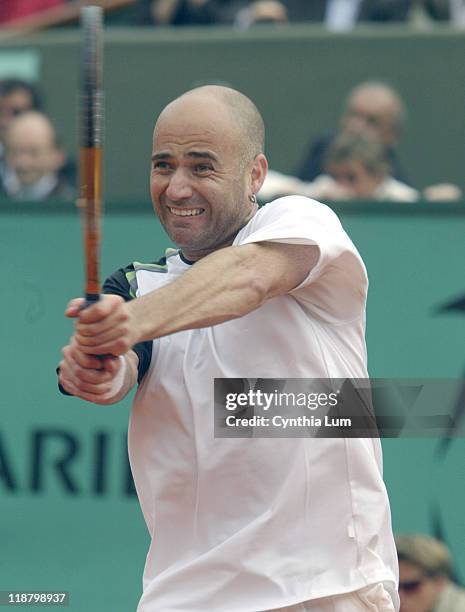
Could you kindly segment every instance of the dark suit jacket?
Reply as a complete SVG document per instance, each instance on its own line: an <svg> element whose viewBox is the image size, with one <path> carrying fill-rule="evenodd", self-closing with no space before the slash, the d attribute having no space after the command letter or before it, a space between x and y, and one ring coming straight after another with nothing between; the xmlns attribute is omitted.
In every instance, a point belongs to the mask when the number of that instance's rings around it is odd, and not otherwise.
<svg viewBox="0 0 465 612"><path fill-rule="evenodd" d="M68 201L73 201L76 197L76 189L73 183L69 182L65 177L59 176L57 184L49 194L42 198L35 200L38 201L45 201L50 199L54 199ZM16 201L15 197L9 195L1 181L0 182L0 198L6 200L11 200Z"/></svg>

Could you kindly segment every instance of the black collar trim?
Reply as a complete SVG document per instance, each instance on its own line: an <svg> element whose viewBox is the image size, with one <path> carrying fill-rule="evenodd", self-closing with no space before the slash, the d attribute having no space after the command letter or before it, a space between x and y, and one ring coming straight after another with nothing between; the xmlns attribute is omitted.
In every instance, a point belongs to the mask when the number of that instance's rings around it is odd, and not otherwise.
<svg viewBox="0 0 465 612"><path fill-rule="evenodd" d="M186 264L188 265L192 265L196 262L195 261L191 261L187 259L183 256L181 249L179 252L180 259Z"/></svg>

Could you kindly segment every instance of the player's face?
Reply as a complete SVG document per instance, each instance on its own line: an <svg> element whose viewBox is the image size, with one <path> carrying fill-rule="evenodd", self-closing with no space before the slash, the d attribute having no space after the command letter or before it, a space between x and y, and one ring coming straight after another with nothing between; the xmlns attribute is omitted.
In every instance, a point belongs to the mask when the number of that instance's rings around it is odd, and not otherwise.
<svg viewBox="0 0 465 612"><path fill-rule="evenodd" d="M248 197L251 192L251 168L255 162L246 163L241 157L243 149L236 129L232 126L230 117L225 109L216 103L185 101L179 100L165 110L157 122L154 134L150 185L152 200L155 211L170 237L188 259L195 260L221 247L231 244L239 229L245 225L255 211L256 205L251 203Z"/></svg>
<svg viewBox="0 0 465 612"><path fill-rule="evenodd" d="M400 612L429 612L433 607L444 585L444 580L440 578L433 578L425 575L423 571L415 565L404 561L400 561L399 566L399 592L401 604L400 608Z"/></svg>

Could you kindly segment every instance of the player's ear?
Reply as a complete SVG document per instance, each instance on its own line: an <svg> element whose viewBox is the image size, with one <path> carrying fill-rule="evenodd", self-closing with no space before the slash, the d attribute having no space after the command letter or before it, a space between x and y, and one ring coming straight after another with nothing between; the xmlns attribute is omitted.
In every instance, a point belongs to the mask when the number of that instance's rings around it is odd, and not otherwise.
<svg viewBox="0 0 465 612"><path fill-rule="evenodd" d="M260 153L254 159L252 164L251 173L251 187L252 193L257 194L261 188L264 182L267 173L268 167L268 163L266 158L264 154Z"/></svg>

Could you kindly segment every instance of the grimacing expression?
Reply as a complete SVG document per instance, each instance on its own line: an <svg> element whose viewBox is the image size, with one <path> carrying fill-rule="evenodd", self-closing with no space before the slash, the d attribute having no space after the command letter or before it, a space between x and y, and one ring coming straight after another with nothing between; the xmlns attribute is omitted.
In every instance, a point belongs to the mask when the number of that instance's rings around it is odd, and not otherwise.
<svg viewBox="0 0 465 612"><path fill-rule="evenodd" d="M245 161L239 132L232 122L230 113L219 101L194 96L176 100L163 111L155 127L153 145L151 177L150 181L152 201L156 214L170 237L188 259L196 260L219 247L231 244L237 232L255 212L255 205L248 200L251 189L251 167L255 161Z"/></svg>

